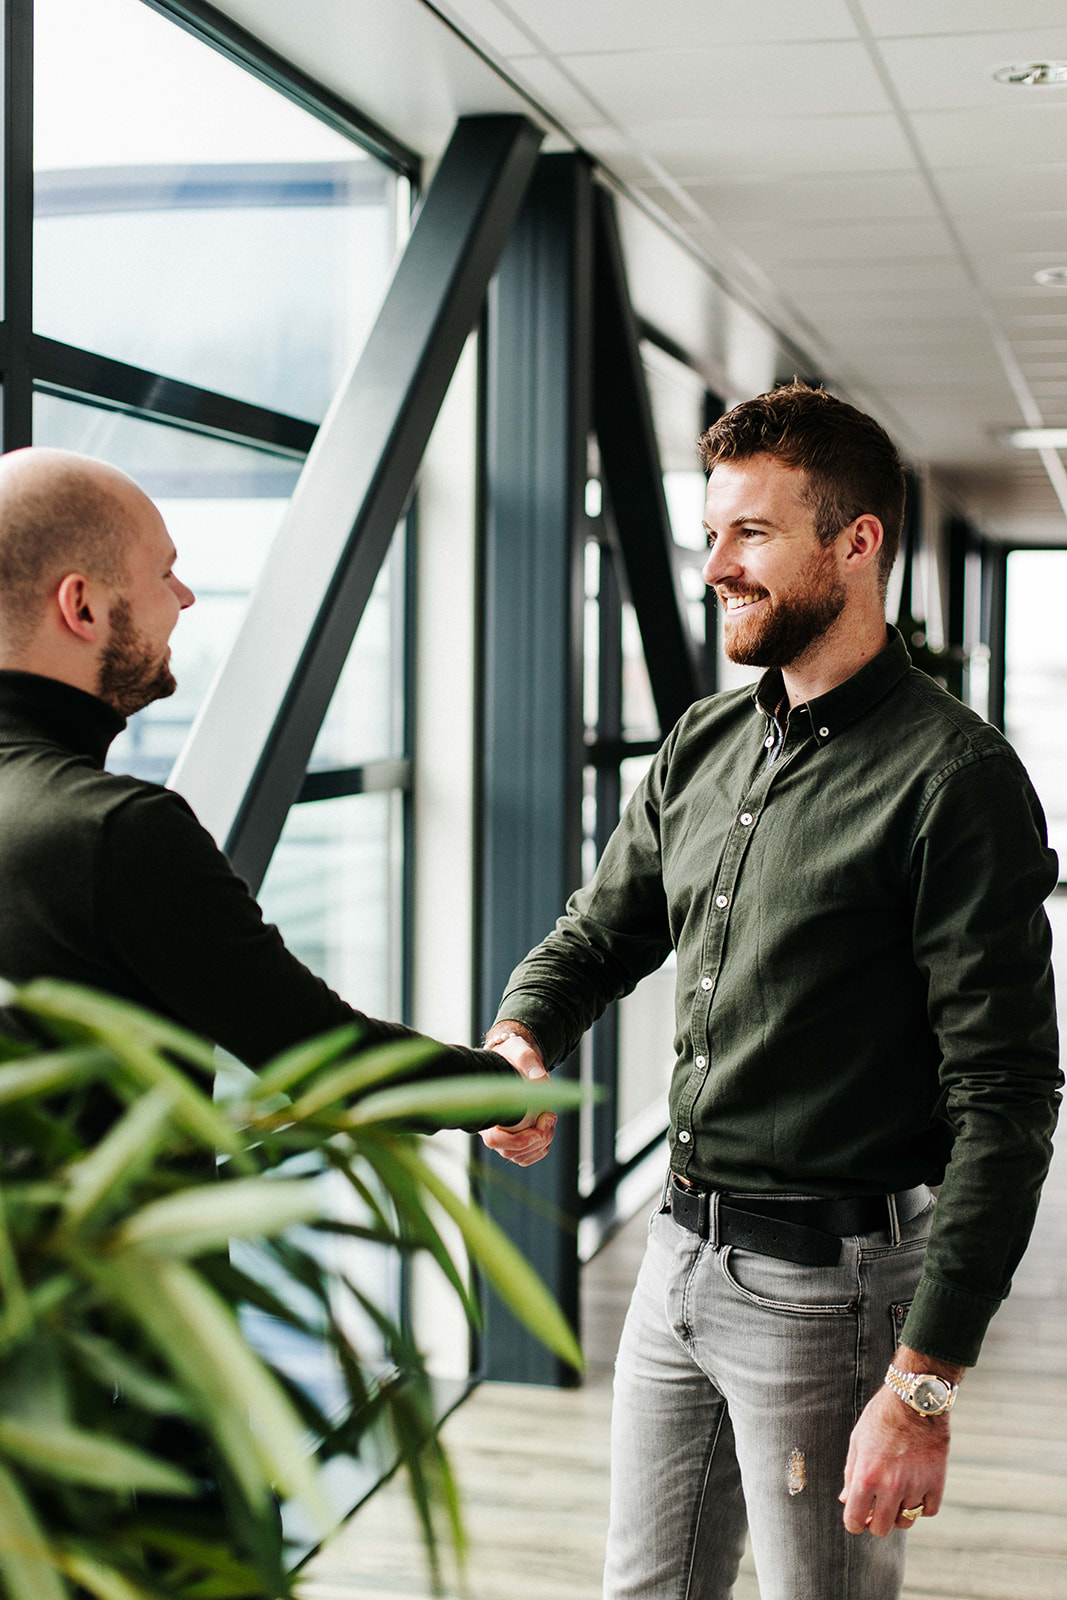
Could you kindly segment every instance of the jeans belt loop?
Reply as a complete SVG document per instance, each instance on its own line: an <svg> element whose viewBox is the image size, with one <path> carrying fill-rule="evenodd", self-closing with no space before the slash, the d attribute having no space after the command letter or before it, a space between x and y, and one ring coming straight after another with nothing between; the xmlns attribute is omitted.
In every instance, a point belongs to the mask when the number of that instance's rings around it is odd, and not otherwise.
<svg viewBox="0 0 1067 1600"><path fill-rule="evenodd" d="M891 1246L895 1248L901 1241L901 1235L896 1194L890 1191L886 1196L888 1216L888 1228Z"/></svg>
<svg viewBox="0 0 1067 1600"><path fill-rule="evenodd" d="M719 1210L721 1198L721 1192L717 1189L710 1192L707 1225L707 1236L709 1245L714 1249L718 1249L720 1226Z"/></svg>

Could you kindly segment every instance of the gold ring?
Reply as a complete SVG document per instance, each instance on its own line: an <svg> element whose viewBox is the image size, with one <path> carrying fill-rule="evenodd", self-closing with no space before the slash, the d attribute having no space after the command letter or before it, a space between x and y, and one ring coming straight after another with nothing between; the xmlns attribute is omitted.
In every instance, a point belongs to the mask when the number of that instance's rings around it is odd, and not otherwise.
<svg viewBox="0 0 1067 1600"><path fill-rule="evenodd" d="M924 1507L921 1503L913 1508L901 1508L900 1515L908 1521L912 1523L923 1515Z"/></svg>

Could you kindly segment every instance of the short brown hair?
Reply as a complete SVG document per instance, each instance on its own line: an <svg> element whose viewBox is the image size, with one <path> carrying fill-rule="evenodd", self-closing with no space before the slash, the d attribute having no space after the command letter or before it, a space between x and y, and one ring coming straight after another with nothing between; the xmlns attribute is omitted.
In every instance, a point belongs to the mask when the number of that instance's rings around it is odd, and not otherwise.
<svg viewBox="0 0 1067 1600"><path fill-rule="evenodd" d="M874 419L830 394L796 380L736 406L716 421L697 441L708 473L720 462L767 454L790 467L804 471L808 480L805 498L812 508L816 534L824 544L830 545L842 529L864 513L877 516L883 526L884 538L879 557L879 576L883 593L898 549L903 524L905 479L900 456L886 432Z"/></svg>

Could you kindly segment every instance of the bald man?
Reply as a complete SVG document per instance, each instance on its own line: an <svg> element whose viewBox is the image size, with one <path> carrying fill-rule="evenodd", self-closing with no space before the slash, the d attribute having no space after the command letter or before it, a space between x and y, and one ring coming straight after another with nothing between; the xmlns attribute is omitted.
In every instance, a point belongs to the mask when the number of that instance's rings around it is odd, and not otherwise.
<svg viewBox="0 0 1067 1600"><path fill-rule="evenodd" d="M33 448L0 457L0 975L19 983L44 975L93 986L168 1016L255 1067L296 1042L344 1024L359 1023L362 1044L415 1036L402 1026L375 1020L357 1012L295 958L183 799L167 788L103 770L108 747L132 714L175 690L168 643L181 613L195 598L175 573L176 551L158 510L133 481L109 465L62 451ZM512 1071L497 1053L444 1046L430 1069L436 1074ZM555 1118L541 1114L546 1149Z"/></svg>

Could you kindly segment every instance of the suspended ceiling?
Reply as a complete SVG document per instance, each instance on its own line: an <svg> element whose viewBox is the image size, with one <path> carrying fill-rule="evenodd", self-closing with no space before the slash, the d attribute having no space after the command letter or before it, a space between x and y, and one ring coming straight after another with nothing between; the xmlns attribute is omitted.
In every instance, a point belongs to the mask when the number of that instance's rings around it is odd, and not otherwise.
<svg viewBox="0 0 1067 1600"><path fill-rule="evenodd" d="M585 150L746 304L808 355L811 368L873 410L987 533L1007 540L1067 543L1067 482L1062 455L1012 451L1001 439L1008 428L1067 425L1067 287L1038 286L1035 271L1067 263L1067 87L1020 88L995 82L993 70L1014 62L1067 58L1065 0L656 0L344 0L225 0L222 9L376 118L432 162L459 113L525 109L546 127L555 148L571 143ZM660 290L666 320L675 289L666 271Z"/></svg>

